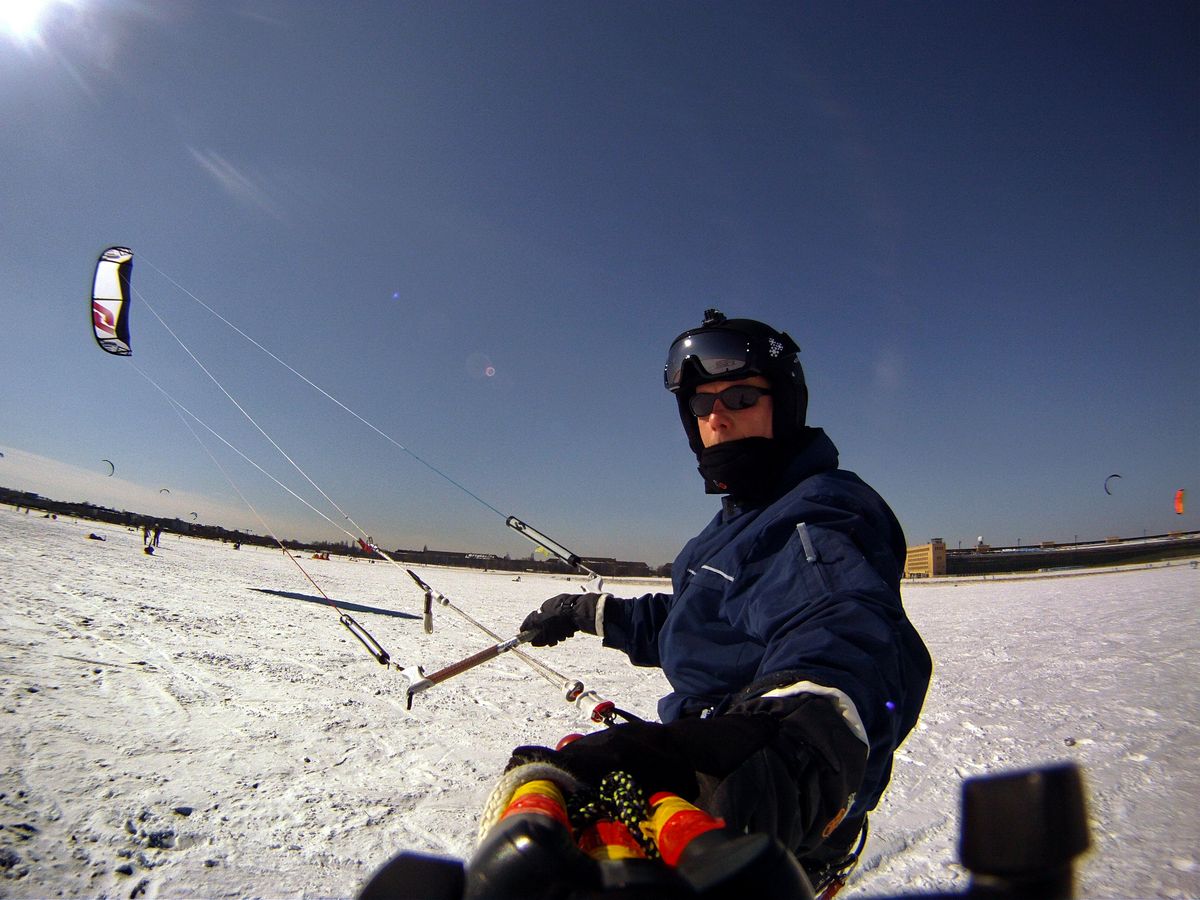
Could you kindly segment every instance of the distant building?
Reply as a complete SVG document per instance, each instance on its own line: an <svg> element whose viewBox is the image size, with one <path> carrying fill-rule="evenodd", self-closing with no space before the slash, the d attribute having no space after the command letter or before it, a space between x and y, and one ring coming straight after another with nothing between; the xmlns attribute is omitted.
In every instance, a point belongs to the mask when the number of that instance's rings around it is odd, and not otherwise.
<svg viewBox="0 0 1200 900"><path fill-rule="evenodd" d="M614 558L590 557L584 557L581 562L599 575L613 577L644 577L652 574L648 564L640 561L625 561Z"/></svg>
<svg viewBox="0 0 1200 900"><path fill-rule="evenodd" d="M947 570L947 557L944 539L934 538L927 544L907 548L907 553L904 574L905 578L924 577L935 577L945 575Z"/></svg>

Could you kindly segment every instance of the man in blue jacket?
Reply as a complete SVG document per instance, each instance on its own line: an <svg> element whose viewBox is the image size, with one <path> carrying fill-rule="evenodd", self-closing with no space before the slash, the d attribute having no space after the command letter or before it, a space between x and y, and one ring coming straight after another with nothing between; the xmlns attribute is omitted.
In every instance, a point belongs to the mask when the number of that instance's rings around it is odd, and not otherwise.
<svg viewBox="0 0 1200 900"><path fill-rule="evenodd" d="M754 319L731 319L709 309L701 326L682 333L671 345L664 374L709 493L724 495L720 512L680 553L673 567L673 592L625 599L603 594L564 594L549 599L521 625L536 632L534 646L552 645L580 631L602 636L604 645L624 651L634 664L661 667L674 690L659 702L660 723L631 723L586 736L560 750L555 760L580 777L598 779L609 769L629 770L648 790L671 790L740 830L772 833L798 857L818 885L847 864L890 776L894 751L917 721L932 671L929 653L903 611L899 588L907 547L901 528L886 502L855 474L838 468L837 448L822 430L806 426L808 393L794 340Z"/></svg>

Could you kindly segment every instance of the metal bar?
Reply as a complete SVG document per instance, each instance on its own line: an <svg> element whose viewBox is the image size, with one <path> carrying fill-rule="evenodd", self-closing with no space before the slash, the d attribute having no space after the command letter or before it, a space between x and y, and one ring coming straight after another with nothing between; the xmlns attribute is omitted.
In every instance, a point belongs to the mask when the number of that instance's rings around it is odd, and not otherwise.
<svg viewBox="0 0 1200 900"><path fill-rule="evenodd" d="M528 631L494 645L429 675L425 676L426 680L433 684L437 684L493 659L525 642L529 641L534 636L534 632Z"/></svg>

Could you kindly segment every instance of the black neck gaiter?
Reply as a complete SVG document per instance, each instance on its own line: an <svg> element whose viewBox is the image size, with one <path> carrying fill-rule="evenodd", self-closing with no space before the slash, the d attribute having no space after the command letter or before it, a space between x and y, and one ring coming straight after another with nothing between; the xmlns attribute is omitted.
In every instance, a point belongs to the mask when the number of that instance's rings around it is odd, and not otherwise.
<svg viewBox="0 0 1200 900"><path fill-rule="evenodd" d="M729 494L736 501L752 503L770 499L778 488L780 478L790 457L784 443L763 437L752 437L722 443L703 449L699 455L699 472L704 477L707 493Z"/></svg>

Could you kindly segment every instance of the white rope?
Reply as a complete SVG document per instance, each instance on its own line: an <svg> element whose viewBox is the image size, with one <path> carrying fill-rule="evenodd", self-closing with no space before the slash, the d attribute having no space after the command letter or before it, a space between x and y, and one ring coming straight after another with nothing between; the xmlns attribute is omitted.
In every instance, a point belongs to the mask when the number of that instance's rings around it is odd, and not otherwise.
<svg viewBox="0 0 1200 900"><path fill-rule="evenodd" d="M283 448L273 439L180 338L142 293L134 289L134 293L176 342L248 421L336 511L360 533L358 538L282 483L213 430L176 400L135 365L135 369L170 401L178 414L181 409L275 483L352 539L371 549L381 558L403 572L404 566L370 540L370 535L331 498ZM487 507L503 516L498 510L391 438L272 353L152 264L148 263L165 278L223 322L305 382L369 427ZM569 688L574 682L521 650L514 650L515 655L537 673L557 687ZM282 543L221 466L187 421L180 417L235 490L279 545L286 550ZM501 637L437 592L438 601L496 641ZM326 596L306 570L296 562L300 569L321 594Z"/></svg>
<svg viewBox="0 0 1200 900"><path fill-rule="evenodd" d="M136 365L131 362L135 370L155 388L175 407L177 414L181 411L188 416L245 461L330 524L352 539L357 540L355 535L336 522L266 470L197 416ZM232 485L232 481L227 474L187 422L183 420L194 436ZM233 485L235 491L246 501L240 491Z"/></svg>
<svg viewBox="0 0 1200 900"><path fill-rule="evenodd" d="M243 338L336 405L403 452L464 492L491 511L505 518L505 514L451 477L384 432L351 408L319 386L226 318L182 285L143 256L139 256L140 260L151 267L174 286Z"/></svg>
<svg viewBox="0 0 1200 900"><path fill-rule="evenodd" d="M137 295L164 328L196 364L248 421L293 467L298 473L348 521L359 530L364 540L370 537L307 473L262 427L224 386L170 327L144 296L135 291Z"/></svg>
<svg viewBox="0 0 1200 900"><path fill-rule="evenodd" d="M516 767L504 773L493 789L484 806L480 819L477 841L481 842L500 819L517 789L522 785L535 780L547 780L552 782L565 793L576 793L582 786L581 782L568 772L548 762L530 762Z"/></svg>

